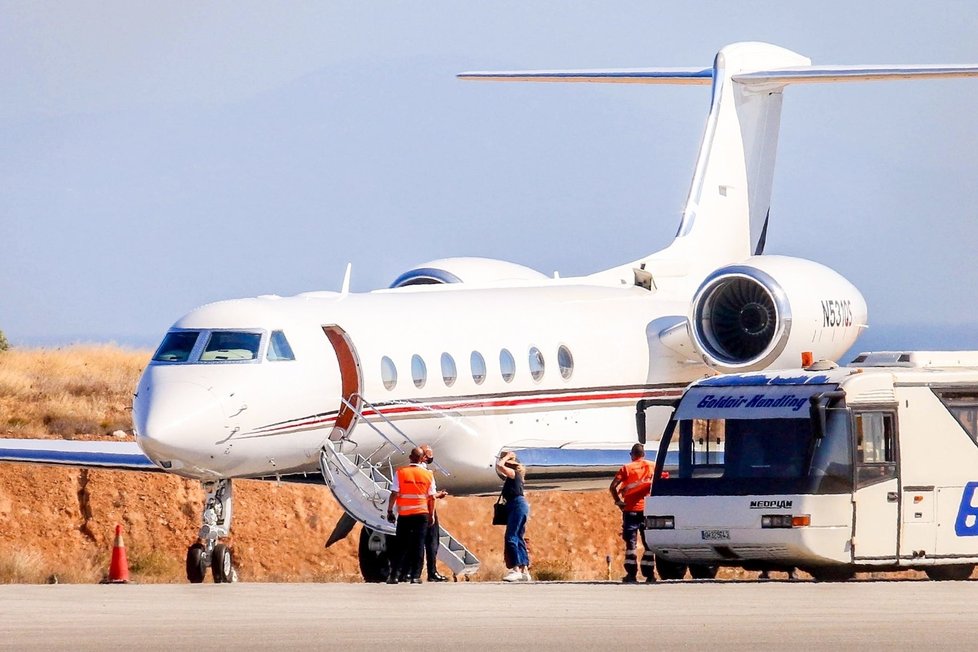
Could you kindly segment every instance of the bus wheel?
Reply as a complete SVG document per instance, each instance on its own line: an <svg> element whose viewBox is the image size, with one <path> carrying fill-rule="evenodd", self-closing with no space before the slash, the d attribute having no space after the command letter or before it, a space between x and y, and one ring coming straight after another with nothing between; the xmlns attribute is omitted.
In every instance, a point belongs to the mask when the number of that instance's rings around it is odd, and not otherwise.
<svg viewBox="0 0 978 652"><path fill-rule="evenodd" d="M934 566L926 568L925 572L928 578L932 580L965 580L969 579L975 569L975 565L971 564L957 564L953 565L948 565Z"/></svg>
<svg viewBox="0 0 978 652"><path fill-rule="evenodd" d="M689 573L693 579L715 579L719 569L719 565L689 564Z"/></svg>
<svg viewBox="0 0 978 652"><path fill-rule="evenodd" d="M655 560L655 568L660 579L667 580L680 580L684 578L686 573L687 568L686 564L668 561L656 555Z"/></svg>
<svg viewBox="0 0 978 652"><path fill-rule="evenodd" d="M851 580L855 574L854 570L847 566L828 566L824 567L814 567L805 570L817 581L822 582L839 582Z"/></svg>

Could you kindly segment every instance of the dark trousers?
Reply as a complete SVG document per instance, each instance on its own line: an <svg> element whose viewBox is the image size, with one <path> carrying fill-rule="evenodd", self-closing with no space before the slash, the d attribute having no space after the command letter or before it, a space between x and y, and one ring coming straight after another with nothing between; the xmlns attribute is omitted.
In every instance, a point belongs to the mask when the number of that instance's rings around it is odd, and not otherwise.
<svg viewBox="0 0 978 652"><path fill-rule="evenodd" d="M507 568L514 568L518 566L528 566L530 562L529 555L525 540L525 532L530 510L529 505L524 496L517 496L507 501L508 511L508 519L504 537L504 558Z"/></svg>
<svg viewBox="0 0 978 652"><path fill-rule="evenodd" d="M425 542L425 551L427 563L427 574L430 579L437 574L437 555L439 547L440 529L437 512L435 512L433 524L427 527Z"/></svg>
<svg viewBox="0 0 978 652"><path fill-rule="evenodd" d="M643 512L634 512L624 511L623 516L622 537L625 543L625 551L624 568L629 577L635 578L638 570L637 547L637 539L641 539L643 550L641 561L642 574L647 578L654 578L654 555L647 547L645 539L644 525L645 521Z"/></svg>
<svg viewBox="0 0 978 652"><path fill-rule="evenodd" d="M424 557L424 550L425 538L428 527L428 515L425 513L398 517L396 527L396 563L392 565L391 571L395 577L405 580L420 578Z"/></svg>

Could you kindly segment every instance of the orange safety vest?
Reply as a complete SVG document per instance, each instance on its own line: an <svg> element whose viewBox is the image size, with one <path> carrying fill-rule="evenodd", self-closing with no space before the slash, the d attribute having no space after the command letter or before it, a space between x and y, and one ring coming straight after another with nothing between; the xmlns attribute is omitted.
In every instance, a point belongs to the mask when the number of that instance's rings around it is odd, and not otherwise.
<svg viewBox="0 0 978 652"><path fill-rule="evenodd" d="M396 505L400 516L404 516L428 513L428 501L430 490L434 481L432 472L419 466L410 465L398 469L397 474L399 490L396 500Z"/></svg>
<svg viewBox="0 0 978 652"><path fill-rule="evenodd" d="M625 504L624 511L643 511L645 498L649 493L651 487L655 464L643 458L623 465L616 475L616 479L620 480L619 491Z"/></svg>

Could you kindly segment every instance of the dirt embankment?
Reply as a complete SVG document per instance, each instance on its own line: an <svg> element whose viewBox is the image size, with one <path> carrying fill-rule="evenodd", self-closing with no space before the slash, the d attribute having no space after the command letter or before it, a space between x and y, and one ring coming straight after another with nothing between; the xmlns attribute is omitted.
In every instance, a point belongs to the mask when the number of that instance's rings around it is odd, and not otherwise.
<svg viewBox="0 0 978 652"><path fill-rule="evenodd" d="M184 581L184 557L200 525L203 494L198 483L160 474L68 469L0 464L0 574L0 581L98 581L107 570L116 523L123 524L132 577L143 582ZM240 576L243 581L359 581L356 532L329 549L322 547L342 511L326 487L279 484L255 481L235 481L232 546ZM607 555L611 556L612 578L621 575L622 551L618 537L619 513L604 492L543 492L530 495L532 513L527 531L535 568L569 579L608 579ZM498 580L502 573L502 528L490 525L492 497L451 497L439 503L442 524L469 547L484 563L476 579Z"/></svg>

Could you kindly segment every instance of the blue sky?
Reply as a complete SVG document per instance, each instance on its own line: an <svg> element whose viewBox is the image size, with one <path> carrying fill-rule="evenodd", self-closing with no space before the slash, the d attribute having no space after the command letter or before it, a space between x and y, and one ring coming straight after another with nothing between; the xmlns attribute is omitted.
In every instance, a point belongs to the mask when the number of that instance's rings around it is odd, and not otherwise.
<svg viewBox="0 0 978 652"><path fill-rule="evenodd" d="M416 263L444 256L473 255L507 259L562 276L593 272L665 247L678 225L708 107L708 88L467 83L453 77L469 69L708 66L722 44L759 39L793 49L820 63L978 63L978 12L969 2L701 2L697 3L433 2L218 3L0 2L0 137L0 327L15 345L56 345L81 340L152 346L172 322L195 306L218 299L339 288L346 262L353 262L353 290L382 287ZM978 238L978 123L974 118L978 79L791 87L786 92L767 252L808 257L833 267L860 287L869 303L871 330L856 348L978 348L978 320L970 299L978 280L973 250Z"/></svg>

